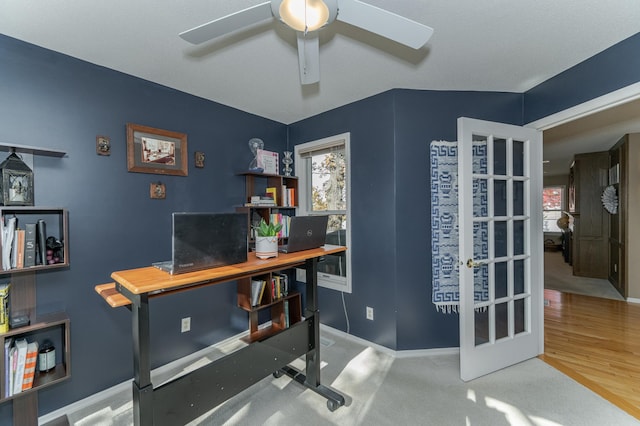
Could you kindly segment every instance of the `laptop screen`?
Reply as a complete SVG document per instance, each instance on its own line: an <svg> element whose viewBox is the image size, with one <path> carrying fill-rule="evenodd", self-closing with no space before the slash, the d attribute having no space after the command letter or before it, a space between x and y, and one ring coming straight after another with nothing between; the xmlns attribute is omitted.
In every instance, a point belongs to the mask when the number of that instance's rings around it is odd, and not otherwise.
<svg viewBox="0 0 640 426"><path fill-rule="evenodd" d="M185 212L181 213L173 213L173 237L172 241L173 261L173 273L179 273L202 269L218 267L247 261L248 241L248 219L246 213L200 213Z"/></svg>
<svg viewBox="0 0 640 426"><path fill-rule="evenodd" d="M327 226L328 220L328 216L296 216L291 218L290 231L287 244L284 250L289 253L299 251L316 248L321 246L325 243Z"/></svg>

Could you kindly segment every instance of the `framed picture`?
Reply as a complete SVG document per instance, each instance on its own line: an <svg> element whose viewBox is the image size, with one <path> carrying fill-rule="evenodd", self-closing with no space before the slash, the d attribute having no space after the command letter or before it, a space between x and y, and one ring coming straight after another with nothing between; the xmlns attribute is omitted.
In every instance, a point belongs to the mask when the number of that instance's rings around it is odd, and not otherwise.
<svg viewBox="0 0 640 426"><path fill-rule="evenodd" d="M187 139L186 134L164 130L128 123L127 128L127 159L128 171L135 172L184 176L188 176Z"/></svg>

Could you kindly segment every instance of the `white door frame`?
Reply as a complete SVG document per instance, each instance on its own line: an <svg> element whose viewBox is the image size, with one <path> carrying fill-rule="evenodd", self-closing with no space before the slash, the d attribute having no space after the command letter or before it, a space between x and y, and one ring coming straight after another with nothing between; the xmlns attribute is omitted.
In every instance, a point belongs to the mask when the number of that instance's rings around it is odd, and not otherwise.
<svg viewBox="0 0 640 426"><path fill-rule="evenodd" d="M531 127L543 131L601 111L621 105L635 100L640 99L640 82L638 82L577 105L526 124L524 127Z"/></svg>

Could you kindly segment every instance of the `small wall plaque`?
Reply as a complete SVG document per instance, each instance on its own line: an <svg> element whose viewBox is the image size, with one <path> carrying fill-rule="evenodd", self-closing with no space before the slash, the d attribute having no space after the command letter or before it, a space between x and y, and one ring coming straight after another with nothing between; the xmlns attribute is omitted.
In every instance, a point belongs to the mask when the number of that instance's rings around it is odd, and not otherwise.
<svg viewBox="0 0 640 426"><path fill-rule="evenodd" d="M205 153L203 152L196 151L195 154L195 166L198 168L203 168L204 166L205 157Z"/></svg>
<svg viewBox="0 0 640 426"><path fill-rule="evenodd" d="M108 137L104 136L97 136L96 139L96 153L99 155L103 155L107 156L110 155L110 140Z"/></svg>
<svg viewBox="0 0 640 426"><path fill-rule="evenodd" d="M166 191L165 186L164 184L160 182L155 182L157 183L151 183L150 186L150 198L153 199L165 199L166 197Z"/></svg>

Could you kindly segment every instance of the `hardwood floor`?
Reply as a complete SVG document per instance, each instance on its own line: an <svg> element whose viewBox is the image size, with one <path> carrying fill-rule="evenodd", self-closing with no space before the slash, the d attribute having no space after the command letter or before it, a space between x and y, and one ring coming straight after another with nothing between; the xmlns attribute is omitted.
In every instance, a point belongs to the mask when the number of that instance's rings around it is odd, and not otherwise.
<svg viewBox="0 0 640 426"><path fill-rule="evenodd" d="M559 292L554 290L545 290L544 295L549 304L544 308L545 326L545 352L539 358L566 374L640 420L640 305L621 301Z"/></svg>

